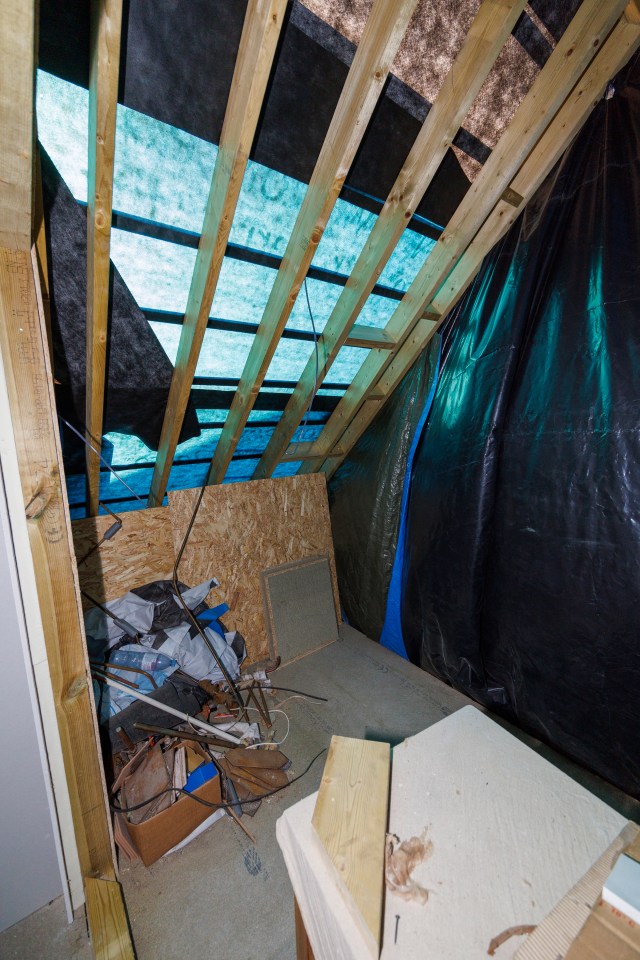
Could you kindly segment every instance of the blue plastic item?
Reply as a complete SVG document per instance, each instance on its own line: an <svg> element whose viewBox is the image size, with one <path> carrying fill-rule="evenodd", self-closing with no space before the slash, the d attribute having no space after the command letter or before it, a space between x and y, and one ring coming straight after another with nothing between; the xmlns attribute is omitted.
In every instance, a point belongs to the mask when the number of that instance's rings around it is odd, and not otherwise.
<svg viewBox="0 0 640 960"><path fill-rule="evenodd" d="M189 793L194 791L219 774L213 761L201 765L189 775L185 784L184 790Z"/></svg>
<svg viewBox="0 0 640 960"><path fill-rule="evenodd" d="M197 618L199 622L204 624L224 638L224 630L221 624L218 622L218 618L228 611L229 607L225 602L213 608L204 611Z"/></svg>

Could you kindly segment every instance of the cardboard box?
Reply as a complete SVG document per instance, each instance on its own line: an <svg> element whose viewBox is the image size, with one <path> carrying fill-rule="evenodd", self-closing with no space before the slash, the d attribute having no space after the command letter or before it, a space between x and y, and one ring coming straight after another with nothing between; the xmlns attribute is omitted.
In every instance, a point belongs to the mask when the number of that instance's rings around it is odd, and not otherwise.
<svg viewBox="0 0 640 960"><path fill-rule="evenodd" d="M125 828L144 865L149 866L183 840L198 826L214 812L214 808L199 803L188 796L183 795L166 809L139 824L132 824L123 817L121 821ZM216 776L193 792L193 795L214 804L221 802L220 777ZM211 758L196 744L190 744L206 760Z"/></svg>

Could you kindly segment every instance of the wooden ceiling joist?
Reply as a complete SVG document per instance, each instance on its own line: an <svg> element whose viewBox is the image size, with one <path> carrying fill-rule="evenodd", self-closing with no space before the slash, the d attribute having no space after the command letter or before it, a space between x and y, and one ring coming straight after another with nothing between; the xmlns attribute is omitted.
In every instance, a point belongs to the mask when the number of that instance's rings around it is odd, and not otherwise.
<svg viewBox="0 0 640 960"><path fill-rule="evenodd" d="M630 4L598 53L510 183L510 187L528 202L570 144L596 105L602 98L609 82L626 64L640 47L640 19L634 6ZM414 363L440 325L427 318L422 318L395 354L341 437L339 447L323 462L322 469L328 476L332 475L375 417L382 406ZM501 197L455 267L428 306L445 317L463 295L480 268L484 258L508 231L521 212ZM309 456L319 451L310 449Z"/></svg>
<svg viewBox="0 0 640 960"><path fill-rule="evenodd" d="M417 0L375 0L325 139L251 348L221 436L218 441L208 476L208 483L222 482L311 262L383 87Z"/></svg>
<svg viewBox="0 0 640 960"><path fill-rule="evenodd" d="M343 345L353 342L351 330L418 205L423 197L480 89L523 9L525 0L484 0L477 15L410 152L396 180L325 327L319 342L319 365L317 370L315 355L310 357L281 419L256 468L254 478L265 478L272 474L304 416L320 382L324 379ZM387 333L387 342L392 345L394 341ZM381 344L371 343L374 349Z"/></svg>
<svg viewBox="0 0 640 960"><path fill-rule="evenodd" d="M109 301L110 248L116 119L122 15L122 0L93 0L91 11L91 38L89 103L87 225L87 292L85 421L88 440L97 451L101 449L102 441L108 329ZM98 511L100 472L100 460L96 453L86 447L88 515L95 515Z"/></svg>
<svg viewBox="0 0 640 960"><path fill-rule="evenodd" d="M534 148L593 59L623 12L626 0L583 0L582 4L516 112L513 119L422 266L385 328L388 335L398 343L394 351L372 351L364 362L315 443L314 454L324 452L328 458L338 441L345 456L353 442L354 432L347 429L376 385L377 408L390 391L379 379L408 340L411 346L405 348L403 356L412 349L415 358L433 333L450 308L426 310L509 186L524 197L511 181ZM314 461L307 461L300 466L300 473L312 472ZM510 214L516 216L521 208L503 201ZM368 402L366 418L373 419L373 404ZM417 323L421 332L413 331Z"/></svg>
<svg viewBox="0 0 640 960"><path fill-rule="evenodd" d="M148 501L149 506L158 506L162 504L181 431L198 360L250 151L253 141L283 21L287 0L250 0L247 9L207 204L177 354Z"/></svg>

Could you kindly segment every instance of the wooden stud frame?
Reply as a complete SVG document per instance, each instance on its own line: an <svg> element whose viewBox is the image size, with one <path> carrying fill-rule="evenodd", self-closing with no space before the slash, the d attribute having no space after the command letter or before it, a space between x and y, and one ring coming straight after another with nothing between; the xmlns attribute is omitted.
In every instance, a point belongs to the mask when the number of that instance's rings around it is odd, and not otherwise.
<svg viewBox="0 0 640 960"><path fill-rule="evenodd" d="M104 778L99 756L97 722L88 678L89 674L61 456L44 319L39 301L37 281L30 252L0 248L0 353L5 370L23 494L54 697L81 869L84 876L115 878L115 868Z"/></svg>
<svg viewBox="0 0 640 960"><path fill-rule="evenodd" d="M0 37L0 246L11 249L29 251L31 247L32 225L32 187L34 94L35 24L35 4L26 0L0 0L1 26Z"/></svg>
<svg viewBox="0 0 640 960"><path fill-rule="evenodd" d="M375 0L320 153L255 337L211 464L208 476L208 483L222 482L307 272L374 109L411 16L418 0Z"/></svg>
<svg viewBox="0 0 640 960"><path fill-rule="evenodd" d="M502 197L507 186L528 201L561 154L570 143L605 90L609 79L627 62L636 46L635 27L628 10L624 13L624 0L603 4L595 0L584 1L489 158L384 329L397 342L393 351L371 351L298 471L303 474L318 469L318 461L310 457L323 454L326 458L320 469L331 476L436 331L442 320L463 294L486 256L521 212L522 204L517 208ZM604 43L618 20L613 39ZM527 188L534 162L536 175ZM461 265L473 261L471 271Z"/></svg>
<svg viewBox="0 0 640 960"><path fill-rule="evenodd" d="M430 184L467 113L524 7L524 0L485 0L448 75L394 184L320 338L318 381L323 380L348 337L353 344L353 325L396 246L406 226ZM312 355L259 462L254 475L255 480L268 477L283 458L288 444L303 418L317 388L315 355ZM368 343L362 338L359 344L376 349L382 346L372 337ZM383 347L393 349L396 340L382 330L386 342Z"/></svg>
<svg viewBox="0 0 640 960"><path fill-rule="evenodd" d="M110 247L116 118L122 13L122 0L91 0L91 43L89 101L87 240L87 268L86 385L85 419L88 440L98 452L102 443L109 307ZM86 451L88 508L90 516L98 513L100 462L98 455L87 446Z"/></svg>
<svg viewBox="0 0 640 960"><path fill-rule="evenodd" d="M149 506L158 506L162 503L181 430L198 359L205 332L248 159L274 58L287 0L249 0L218 152L213 174L178 350L149 497Z"/></svg>

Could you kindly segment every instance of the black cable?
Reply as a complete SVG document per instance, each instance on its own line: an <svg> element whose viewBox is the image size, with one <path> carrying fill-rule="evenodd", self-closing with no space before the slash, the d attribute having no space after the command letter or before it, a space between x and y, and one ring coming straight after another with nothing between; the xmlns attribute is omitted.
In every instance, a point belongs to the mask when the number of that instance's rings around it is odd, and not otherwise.
<svg viewBox="0 0 640 960"><path fill-rule="evenodd" d="M110 803L110 808L115 812L125 813L132 812L148 805L167 793L180 793L207 807L214 809L225 809L254 804L260 800L266 799L279 793L305 776L319 757L328 749L324 747L310 762L304 771L282 786L252 799L230 803L213 803L205 800L182 788L170 787L164 789L147 800L132 806L126 807Z"/></svg>
<svg viewBox="0 0 640 960"><path fill-rule="evenodd" d="M299 440L294 444L294 456L299 444L303 441L312 407L319 387L319 362L318 337L308 291L307 282L307 278L305 275L304 284L307 306L312 326L314 342L315 360L315 378L313 392L307 409L302 426Z"/></svg>
<svg viewBox="0 0 640 960"><path fill-rule="evenodd" d="M142 502L143 500L104 458L99 450L95 447L70 423L58 412L58 417L73 433L77 435L82 442L97 455L99 459L124 486L133 494L134 498ZM94 442L98 442L89 432L85 425L83 424L86 433L91 436Z"/></svg>
<svg viewBox="0 0 640 960"><path fill-rule="evenodd" d="M329 702L329 698L326 698L319 696L292 689L269 685L259 687L264 691L274 690L282 692L287 692L300 695L312 699L319 700L325 702Z"/></svg>

